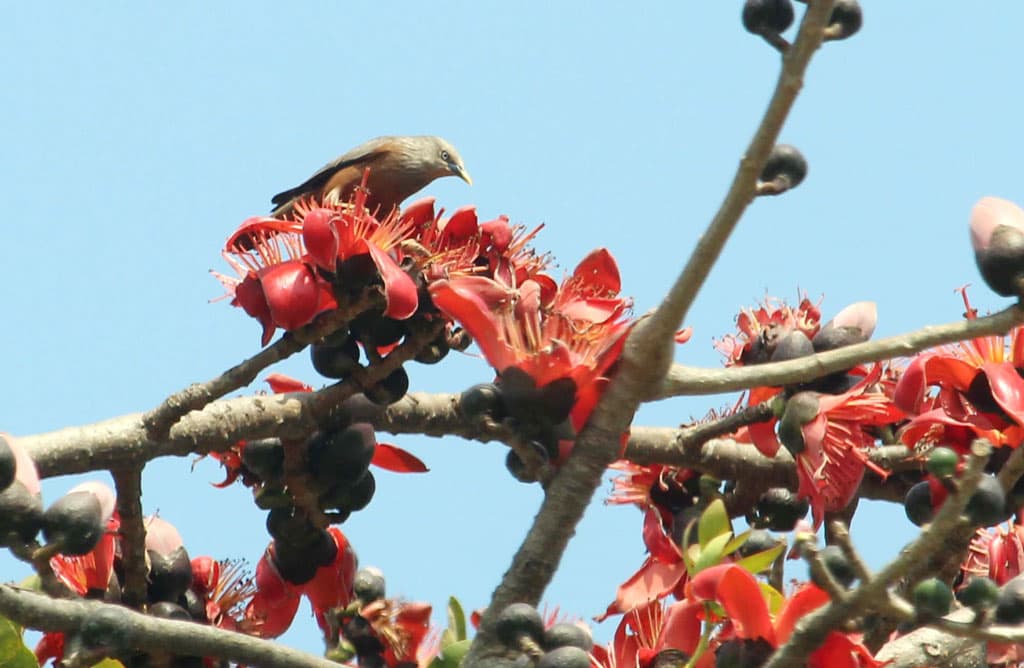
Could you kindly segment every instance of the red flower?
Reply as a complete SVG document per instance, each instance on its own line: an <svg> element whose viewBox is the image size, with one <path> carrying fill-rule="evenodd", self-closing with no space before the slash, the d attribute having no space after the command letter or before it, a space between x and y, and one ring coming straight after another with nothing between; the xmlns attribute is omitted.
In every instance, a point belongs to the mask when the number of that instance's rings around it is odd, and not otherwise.
<svg viewBox="0 0 1024 668"><path fill-rule="evenodd" d="M716 636L716 641L721 642L733 638L748 640L761 639L776 648L787 642L798 620L827 603L829 599L828 594L813 584L802 584L790 595L774 619L762 588L752 574L736 564L722 564L702 571L695 576L687 588L689 601L714 601L724 608L728 627ZM855 636L833 630L808 659L808 668L876 668L885 664L876 660Z"/></svg>
<svg viewBox="0 0 1024 668"><path fill-rule="evenodd" d="M1016 447L1024 438L1024 383L1018 370L1024 368L1024 337L1022 327L1016 327L1006 337L989 335L920 354L913 359L903 373L894 391L894 402L914 417L900 434L901 440L911 448L922 442L946 445L966 454L971 439L986 438L994 445ZM977 318L977 311L971 307L965 289L961 289L968 319Z"/></svg>
<svg viewBox="0 0 1024 668"><path fill-rule="evenodd" d="M284 633L290 626L303 594L308 599L318 624L326 635L330 632L326 615L330 610L348 605L353 596L352 588L357 566L357 558L351 545L343 533L335 527L330 527L328 531L337 548L334 558L329 564L319 567L311 580L301 585L292 584L283 578L274 564L274 544L269 546L257 565L255 580L256 590L245 611L245 618L262 638L274 638Z"/></svg>
<svg viewBox="0 0 1024 668"><path fill-rule="evenodd" d="M107 590L113 570L113 565L119 538L118 531L120 527L119 517L115 509L116 498L113 491L106 484L95 482L85 482L71 489L68 494L84 491L92 492L100 501L103 515L106 519L106 531L95 546L89 553L79 556L56 555L49 560L55 575L70 589L82 597L91 592L103 592Z"/></svg>
<svg viewBox="0 0 1024 668"><path fill-rule="evenodd" d="M309 601L318 624L326 635L330 630L326 615L330 610L348 605L353 597L353 587L358 561L354 550L342 531L336 527L329 527L328 531L333 539L337 548L335 556L332 562L318 569L313 578L302 586L302 591Z"/></svg>
<svg viewBox="0 0 1024 668"><path fill-rule="evenodd" d="M306 200L295 205L292 221L259 216L246 220L226 242L223 255L240 278L217 275L233 298L231 303L242 308L263 325L263 344L268 343L276 327L291 330L309 323L318 313L335 308L337 304L329 277L339 271L339 263L350 261L350 269L361 277L367 267L373 267L382 282L386 303L384 315L398 319L409 318L419 306L416 283L399 265L402 255L400 244L411 237L414 226L412 221L394 211L380 221L365 209L366 190L357 188L350 203L325 203L319 206Z"/></svg>
<svg viewBox="0 0 1024 668"><path fill-rule="evenodd" d="M205 602L205 610L208 623L217 627L260 636L259 627L245 618L245 608L257 590L254 578L246 575L243 562L228 560L216 561L209 557L198 557L191 560L193 576L191 590Z"/></svg>
<svg viewBox="0 0 1024 668"><path fill-rule="evenodd" d="M870 462L868 453L877 440L872 427L891 424L904 416L891 400L881 365L870 368L856 367L832 382L828 379L788 398L785 411L793 419L781 426L790 428L786 437L795 438L799 443L786 443L795 454L800 484L799 495L811 500L816 526L822 521L824 512L844 508L855 493L867 465L884 477L885 472ZM866 340L872 335L877 319L877 310L872 302L859 302L846 307L824 326L820 325L820 310L804 297L796 309L769 300L758 310L742 312L737 319L739 334L725 338L716 345L726 355L728 365L748 365L794 358ZM780 446L777 417L750 425L736 433L735 440L751 442L765 456L774 458ZM769 400L784 390L777 387L757 387L749 391L748 404L757 404ZM840 391L858 378L858 382L847 390Z"/></svg>
<svg viewBox="0 0 1024 668"><path fill-rule="evenodd" d="M431 606L425 603L407 602L390 599L382 599L367 604L358 613L369 623L374 633L384 646L383 657L386 665L393 668L410 665L424 665L422 661L430 651L423 651L429 646Z"/></svg>
<svg viewBox="0 0 1024 668"><path fill-rule="evenodd" d="M294 213L295 221L300 227L303 239L315 264L329 272L335 272L339 262L365 256L375 267L382 281L386 300L385 316L401 320L409 317L416 311L418 304L417 288L413 280L398 264L402 256L401 243L412 236L413 225L395 210L379 221L364 208L366 191L357 188L352 203L338 203L315 206L307 202L297 204Z"/></svg>
<svg viewBox="0 0 1024 668"><path fill-rule="evenodd" d="M755 364L769 360L776 344L791 331L800 331L810 339L819 331L821 315L818 305L814 304L805 296L796 308L791 307L783 302L773 298L766 298L762 306L756 309L744 309L737 317L738 335L727 335L714 345L726 358L726 366Z"/></svg>
<svg viewBox="0 0 1024 668"><path fill-rule="evenodd" d="M615 600L597 620L625 612L674 593L681 597L687 578L687 568L677 541L686 527L681 524L693 518L699 493L697 485L700 476L692 470L660 465L643 466L619 460L610 467L627 473L613 479L613 494L605 503L619 504L630 503L638 506L644 514L642 538L649 555L635 574L618 587Z"/></svg>
<svg viewBox="0 0 1024 668"><path fill-rule="evenodd" d="M630 302L618 296L618 273L612 256L602 249L589 255L557 290L551 291L539 274L520 283L508 283L479 276L470 276L437 281L429 286L434 303L443 313L463 326L477 343L487 361L501 374L514 367L528 375L539 389L559 379L572 379L575 389L571 418L573 427L580 428L589 416L607 383L605 374L621 353L630 324L625 317Z"/></svg>
<svg viewBox="0 0 1024 668"><path fill-rule="evenodd" d="M877 439L870 427L895 423L903 416L885 393L878 391L877 384L881 377L881 366L875 366L872 372L847 392L837 395L812 393L817 402L818 409L816 417L802 426L804 449L796 455L799 484L798 495L810 500L816 527L820 525L825 513L845 508L856 492L867 466L884 479L888 473L870 461L869 454Z"/></svg>
<svg viewBox="0 0 1024 668"><path fill-rule="evenodd" d="M259 321L263 328L262 344L267 345L277 326L289 330L308 324L319 313L337 306L330 284L317 273L314 265L305 259L300 229L294 222L256 216L245 221L226 242L222 255L236 271L239 278L215 274L232 296L232 304L241 307L251 316Z"/></svg>
<svg viewBox="0 0 1024 668"><path fill-rule="evenodd" d="M607 647L593 647L592 656L594 668L634 668L647 665L658 653L668 649L680 650L692 656L696 650L700 639L701 623L698 614L703 608L701 604L690 601L683 601L667 606L663 602L651 601L626 613L617 628L612 641ZM709 668L714 665L714 655L706 652L695 666L702 668Z"/></svg>

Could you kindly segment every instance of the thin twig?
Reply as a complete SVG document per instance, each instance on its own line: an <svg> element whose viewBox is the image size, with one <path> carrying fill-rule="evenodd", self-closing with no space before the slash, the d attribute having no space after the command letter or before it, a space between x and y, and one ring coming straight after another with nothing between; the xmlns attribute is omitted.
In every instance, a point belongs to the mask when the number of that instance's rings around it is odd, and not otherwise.
<svg viewBox="0 0 1024 668"><path fill-rule="evenodd" d="M143 465L135 464L111 470L117 493L117 508L120 519L120 527L122 562L124 569L124 585L122 589L122 599L128 607L141 608L147 600L147 575L145 542L146 536L141 499L142 495L141 485Z"/></svg>
<svg viewBox="0 0 1024 668"><path fill-rule="evenodd" d="M171 426L190 411L197 410L214 400L250 384L262 370L298 352L344 326L355 316L380 302L382 298L376 293L362 295L352 303L343 305L319 317L313 322L292 332L287 332L275 343L216 377L203 383L196 383L167 397L160 405L143 416L143 423L155 441L165 437Z"/></svg>
<svg viewBox="0 0 1024 668"><path fill-rule="evenodd" d="M679 396L718 394L749 389L754 387L790 385L805 382L864 363L881 361L910 355L936 346L989 335L1001 335L1024 323L1024 308L1014 305L992 315L940 325L928 326L900 335L853 345L797 359L751 366L714 369L673 365L653 400Z"/></svg>

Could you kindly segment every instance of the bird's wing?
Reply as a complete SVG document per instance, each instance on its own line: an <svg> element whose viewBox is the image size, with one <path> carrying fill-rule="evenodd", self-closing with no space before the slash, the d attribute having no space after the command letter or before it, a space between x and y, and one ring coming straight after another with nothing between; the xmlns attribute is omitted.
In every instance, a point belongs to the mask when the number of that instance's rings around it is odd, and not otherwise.
<svg viewBox="0 0 1024 668"><path fill-rule="evenodd" d="M385 154L390 137L381 137L369 141L347 152L325 165L300 185L279 193L273 196L271 202L276 207L282 206L297 196L317 191L327 184L331 177L340 170L353 165L368 165Z"/></svg>

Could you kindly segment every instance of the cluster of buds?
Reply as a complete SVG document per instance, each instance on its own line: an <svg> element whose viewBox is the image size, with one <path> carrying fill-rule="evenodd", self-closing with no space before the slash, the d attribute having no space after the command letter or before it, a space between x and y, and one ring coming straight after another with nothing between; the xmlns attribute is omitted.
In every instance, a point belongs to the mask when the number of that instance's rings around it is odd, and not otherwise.
<svg viewBox="0 0 1024 668"><path fill-rule="evenodd" d="M144 520L146 570L144 599L135 603L147 614L159 618L189 621L261 636L261 625L247 606L256 590L252 579L246 576L241 562L219 561L205 556L191 559L177 529L170 523L154 515ZM48 559L54 575L70 594L120 605L127 586L126 565L123 560L123 546L115 513L93 548L85 552L66 549ZM149 665L155 657L121 644L118 619L115 615L112 622L106 619L88 620L74 632L51 632L44 634L36 648L36 655L41 665L52 659L59 665L65 662L97 661L104 656L117 656L126 666ZM168 656L161 654L159 661L167 661L176 668L202 668L214 665L202 657L182 655ZM86 483L70 491L64 498L90 493L113 504L113 492L100 483Z"/></svg>
<svg viewBox="0 0 1024 668"><path fill-rule="evenodd" d="M501 610L495 621L495 634L502 643L521 658L517 664L537 668L591 668L591 652L596 648L589 628L581 622L558 621L555 615L544 616L534 607L525 603L513 603Z"/></svg>

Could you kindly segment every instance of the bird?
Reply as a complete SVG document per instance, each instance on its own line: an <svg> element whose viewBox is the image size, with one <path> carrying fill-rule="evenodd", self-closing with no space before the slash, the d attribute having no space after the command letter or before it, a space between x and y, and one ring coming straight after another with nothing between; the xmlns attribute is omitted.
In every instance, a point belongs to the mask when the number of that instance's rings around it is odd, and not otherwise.
<svg viewBox="0 0 1024 668"><path fill-rule="evenodd" d="M458 152L448 141L436 136L419 135L415 136L383 136L372 139L352 149L325 165L300 185L276 194L271 201L274 206L270 216L281 218L288 216L297 202L305 197L313 197L321 201L346 202L355 188L361 183L365 170L369 169L367 184L368 196L366 206L373 213L386 216L406 199L439 177L456 176L472 186L472 180Z"/></svg>

